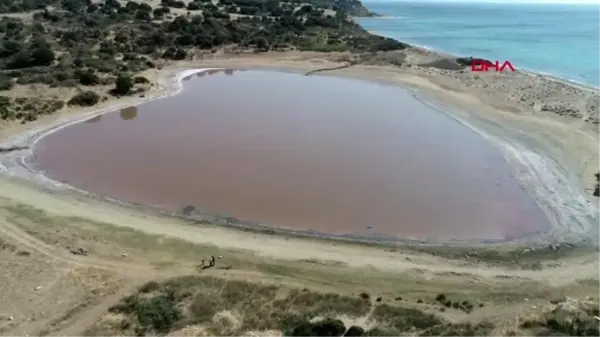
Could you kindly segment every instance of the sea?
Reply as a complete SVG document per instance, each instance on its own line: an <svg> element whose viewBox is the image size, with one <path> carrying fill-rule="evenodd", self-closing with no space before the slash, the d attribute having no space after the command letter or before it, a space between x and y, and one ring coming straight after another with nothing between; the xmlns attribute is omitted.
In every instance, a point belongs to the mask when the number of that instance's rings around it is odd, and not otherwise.
<svg viewBox="0 0 600 337"><path fill-rule="evenodd" d="M594 87L600 87L600 4L514 3L492 3L476 1L401 1L364 0L363 4L371 11L384 16L377 18L361 18L357 21L366 29L373 33L430 49L458 55L479 57L502 63L507 59L516 68L549 75Z"/></svg>

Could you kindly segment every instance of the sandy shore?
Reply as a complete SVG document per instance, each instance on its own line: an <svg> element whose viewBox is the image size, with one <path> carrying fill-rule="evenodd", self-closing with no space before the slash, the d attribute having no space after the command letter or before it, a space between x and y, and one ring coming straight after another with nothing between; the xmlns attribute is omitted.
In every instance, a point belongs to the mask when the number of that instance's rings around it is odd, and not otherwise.
<svg viewBox="0 0 600 337"><path fill-rule="evenodd" d="M546 213L552 224L547 232L521 240L524 244L556 242L598 242L598 202L589 193L593 175L598 169L598 144L597 125L585 121L590 118L597 118L598 110L596 90L526 73L475 75L469 72L444 70L426 65L446 56L419 49L406 51L402 57L408 61L403 67L360 65L314 74L318 76L342 76L399 85L411 90L416 98L479 132L482 136L495 144L504 154L514 170L514 175ZM0 170L2 174L26 179L54 189L69 188L47 178L27 165L32 147L44 136L68 126L117 109L176 94L182 90L182 79L196 72L209 68L255 68L288 69L306 72L323 68L334 68L344 64L344 54L296 53L224 57L182 62L160 70L149 71L145 75L157 85L143 97L133 97L117 100L110 100L92 109L71 110L55 116L46 117L35 123L0 129L0 147L22 146L26 149L0 153ZM551 104L578 108L578 117L560 116L541 107Z"/></svg>

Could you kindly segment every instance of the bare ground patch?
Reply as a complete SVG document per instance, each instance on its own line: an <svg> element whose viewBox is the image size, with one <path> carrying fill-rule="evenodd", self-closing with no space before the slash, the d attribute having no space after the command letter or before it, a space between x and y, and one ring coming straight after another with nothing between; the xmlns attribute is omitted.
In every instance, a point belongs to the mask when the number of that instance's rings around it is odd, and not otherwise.
<svg viewBox="0 0 600 337"><path fill-rule="evenodd" d="M0 264L0 268L9 272L3 273L0 277L1 290L0 307L0 314L3 318L0 322L0 333L12 335L35 335L44 334L60 328L62 324L77 313L86 309L101 301L104 297L113 293L122 286L123 278L115 273L101 269L69 266L65 263L58 263L36 253L25 256L7 256L3 254Z"/></svg>

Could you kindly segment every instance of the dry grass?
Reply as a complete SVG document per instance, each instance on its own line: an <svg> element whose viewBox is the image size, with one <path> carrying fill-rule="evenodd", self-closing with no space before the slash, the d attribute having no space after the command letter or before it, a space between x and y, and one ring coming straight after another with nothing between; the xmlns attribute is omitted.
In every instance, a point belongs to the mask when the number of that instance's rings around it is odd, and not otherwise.
<svg viewBox="0 0 600 337"><path fill-rule="evenodd" d="M600 331L598 318L599 312L598 303L590 301L570 301L566 301L554 309L532 318L522 320L520 326L524 331L532 335L539 336L555 335L578 336L600 336Z"/></svg>
<svg viewBox="0 0 600 337"><path fill-rule="evenodd" d="M193 326L213 335L237 335L252 331L278 330L290 334L294 334L294 329L315 323L327 318L336 319L342 316L352 318L367 317L381 327L371 332L397 333L412 331L424 331L428 328L439 325L441 329L449 329L455 325L442 318L420 310L397 307L390 305L373 303L368 299L291 288L279 285L227 280L213 277L188 276L172 279L163 283L151 282L141 287L136 294L127 297L110 309L109 318L117 315L122 318L109 328L106 323L108 319L102 318L86 332L91 335L149 333L166 333Z"/></svg>
<svg viewBox="0 0 600 337"><path fill-rule="evenodd" d="M498 333L496 324L486 320L475 322L453 322L443 317L426 311L399 305L382 304L365 297L355 297L290 288L286 286L199 276L187 276L171 279L162 283L150 282L139 288L137 292L109 309L109 313L102 317L86 331L87 335L175 334L191 327L205 335L237 335L246 334L250 331L278 331L288 336L311 335L316 332L328 331L338 336L351 327L343 324L341 319L366 322L361 326L354 326L353 334L369 336L395 336L407 334L423 336L451 335L460 336L491 335ZM538 316L522 322L520 332L539 335L560 334L583 336L598 336L597 321L593 317L599 309L572 305L572 310L558 309L540 312Z"/></svg>

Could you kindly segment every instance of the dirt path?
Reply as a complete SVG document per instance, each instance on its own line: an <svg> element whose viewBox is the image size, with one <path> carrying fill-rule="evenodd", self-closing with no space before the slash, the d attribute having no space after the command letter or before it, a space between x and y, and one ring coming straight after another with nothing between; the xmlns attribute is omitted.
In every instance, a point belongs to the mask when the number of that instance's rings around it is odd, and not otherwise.
<svg viewBox="0 0 600 337"><path fill-rule="evenodd" d="M9 238L13 241L40 253L58 262L63 262L80 267L88 267L109 270L118 272L122 274L145 274L152 273L153 269L143 266L135 265L131 263L123 263L116 261L108 261L101 259L97 259L91 256L87 256L75 255L69 252L62 247L55 247L47 244L6 221L0 221L0 236Z"/></svg>
<svg viewBox="0 0 600 337"><path fill-rule="evenodd" d="M158 274L152 266L131 262L122 262L87 256L75 255L68 251L64 247L51 245L29 234L24 230L12 224L0 212L0 237L9 240L14 244L39 253L53 261L77 268L92 268L110 271L128 279L125 285L112 295L101 299L98 303L80 310L76 310L64 320L60 320L55 323L46 323L49 335L60 336L79 335L83 333L87 327L91 326L98 317L107 312L110 307L129 294L146 281L157 278Z"/></svg>
<svg viewBox="0 0 600 337"><path fill-rule="evenodd" d="M144 280L142 279L135 280L131 278L127 285L111 296L105 298L99 303L79 313L67 321L60 323L64 328L56 330L49 334L49 336L73 336L82 335L85 331L88 328L100 317L104 314L107 313L110 307L118 303L121 299L130 294L138 287L143 284Z"/></svg>

